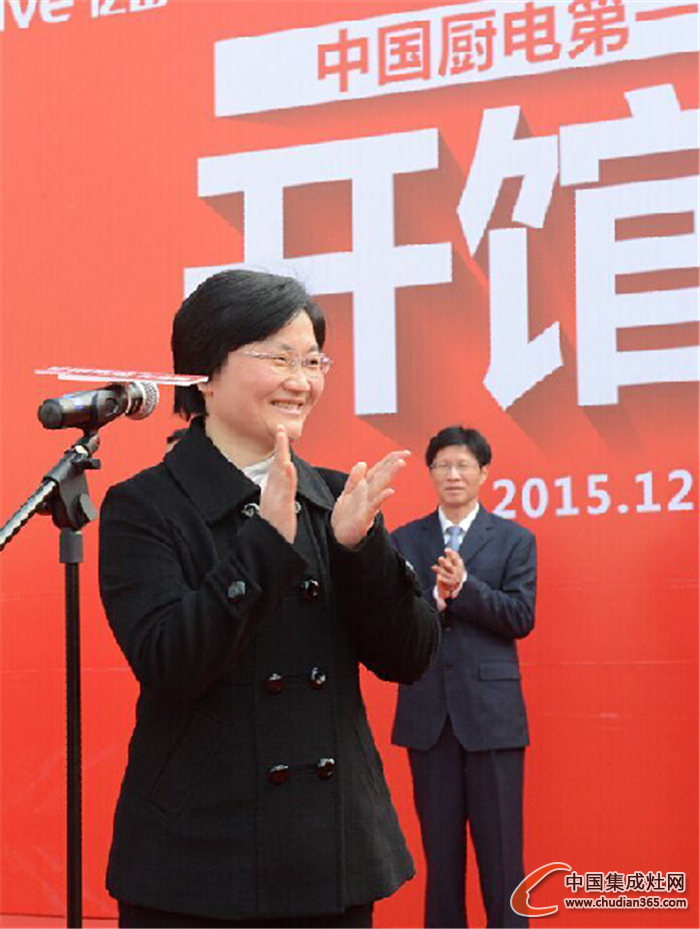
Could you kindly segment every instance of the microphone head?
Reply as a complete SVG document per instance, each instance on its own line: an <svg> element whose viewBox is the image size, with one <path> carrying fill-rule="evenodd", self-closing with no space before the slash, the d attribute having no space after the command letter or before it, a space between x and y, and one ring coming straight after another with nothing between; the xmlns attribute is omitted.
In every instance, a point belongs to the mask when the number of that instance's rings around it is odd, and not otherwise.
<svg viewBox="0 0 700 929"><path fill-rule="evenodd" d="M61 428L63 421L63 412L57 399L47 399L40 404L37 413L40 423L47 429L57 429Z"/></svg>
<svg viewBox="0 0 700 929"><path fill-rule="evenodd" d="M156 383L149 381L136 381L129 384L129 394L135 398L132 400L133 407L125 414L130 418L138 420L146 419L157 407L159 400L159 391Z"/></svg>

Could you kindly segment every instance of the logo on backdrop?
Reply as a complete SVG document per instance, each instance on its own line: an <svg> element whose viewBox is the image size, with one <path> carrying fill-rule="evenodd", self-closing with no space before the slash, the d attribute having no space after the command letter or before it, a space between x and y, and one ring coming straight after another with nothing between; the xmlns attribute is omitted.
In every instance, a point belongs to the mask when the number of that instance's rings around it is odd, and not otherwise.
<svg viewBox="0 0 700 929"><path fill-rule="evenodd" d="M78 16L88 15L91 20L116 15L142 12L164 7L169 0L89 0L89 4L82 0L0 0L0 32L4 32L6 24L21 30L25 30L35 23L57 24L69 21L73 16L74 11L78 10Z"/></svg>
<svg viewBox="0 0 700 929"><path fill-rule="evenodd" d="M511 897L511 908L519 915L530 917L542 917L556 913L559 909L558 905L553 905L541 907L535 907L530 904L530 891L550 874L559 870L572 871L571 867L567 863L552 862L534 870L527 875L514 891Z"/></svg>
<svg viewBox="0 0 700 929"><path fill-rule="evenodd" d="M556 904L535 907L530 901L530 894L546 877L557 871L568 871L564 879L564 889L575 895L582 891L586 894L596 894L600 896L575 896L563 897L564 909L688 909L687 897L667 896L676 893L683 893L686 889L686 872L637 871L627 874L618 871L577 873L570 865L562 862L551 862L530 872L514 891L511 897L511 908L519 915L532 918L546 917L555 914L560 907ZM550 895L553 884L549 883L548 888ZM639 894L631 897L627 893Z"/></svg>

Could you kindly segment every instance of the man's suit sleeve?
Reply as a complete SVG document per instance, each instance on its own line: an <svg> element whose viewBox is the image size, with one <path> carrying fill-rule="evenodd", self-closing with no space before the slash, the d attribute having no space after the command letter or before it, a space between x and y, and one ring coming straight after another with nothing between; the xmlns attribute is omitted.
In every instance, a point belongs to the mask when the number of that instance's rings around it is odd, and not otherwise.
<svg viewBox="0 0 700 929"><path fill-rule="evenodd" d="M536 542L533 534L518 526L519 533L507 557L500 586L495 589L468 570L468 576L458 597L448 602L448 610L456 619L472 622L508 639L522 638L528 635L534 626L537 574Z"/></svg>

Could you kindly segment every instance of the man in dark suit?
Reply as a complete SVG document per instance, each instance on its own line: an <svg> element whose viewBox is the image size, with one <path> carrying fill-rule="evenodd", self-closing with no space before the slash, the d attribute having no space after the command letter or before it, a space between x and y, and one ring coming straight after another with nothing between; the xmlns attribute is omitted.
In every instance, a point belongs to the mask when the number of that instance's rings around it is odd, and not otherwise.
<svg viewBox="0 0 700 929"><path fill-rule="evenodd" d="M510 906L510 896L524 877L522 809L524 748L529 740L515 639L526 637L535 625L536 551L534 535L515 522L496 517L479 504L479 491L487 476L492 449L477 430L454 426L441 430L429 443L425 457L440 505L437 510L396 530L392 537L398 549L415 569L424 592L439 608L443 629L440 651L426 674L416 684L400 686L392 742L407 747L427 866L425 927L467 927L465 900L467 822L477 858L481 888L489 927L511 927L528 925Z"/></svg>

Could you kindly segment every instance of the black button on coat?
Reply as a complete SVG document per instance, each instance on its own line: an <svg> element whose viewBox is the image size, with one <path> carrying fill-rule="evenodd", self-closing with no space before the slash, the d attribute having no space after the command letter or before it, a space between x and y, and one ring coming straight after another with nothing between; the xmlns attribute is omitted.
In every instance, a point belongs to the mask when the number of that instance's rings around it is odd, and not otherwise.
<svg viewBox="0 0 700 929"><path fill-rule="evenodd" d="M116 898L136 904L222 919L276 917L336 912L389 895L413 874L413 866L393 809L359 689L358 662L385 679L408 683L422 676L437 648L440 624L401 557L393 548L380 518L358 550L348 551L335 542L328 520L345 475L312 467L297 458L299 514L297 539L292 547L260 516L243 514L243 506L259 499L259 489L217 451L197 420L162 463L109 490L103 505L100 529L100 587L111 628L141 686L135 725L115 820L106 886ZM308 576L318 580L318 597L300 597L300 583ZM271 696L264 686L273 674L284 678L283 690ZM323 668L324 687L308 686L311 668Z"/></svg>

